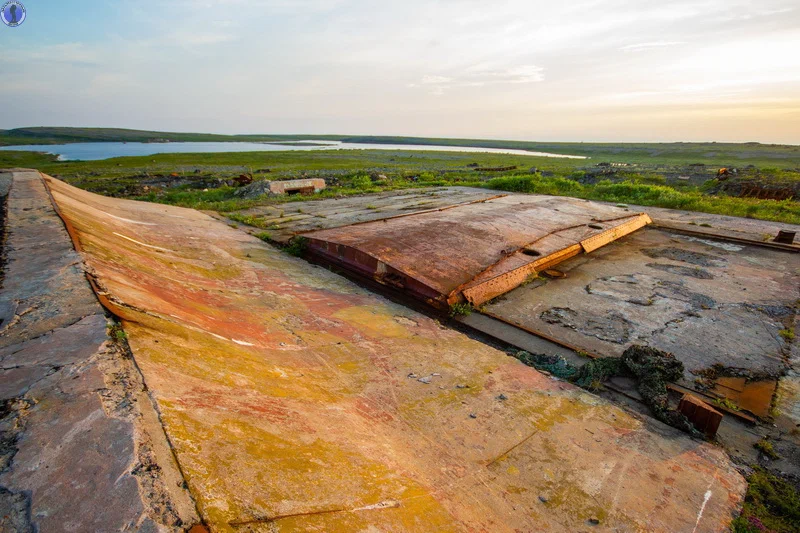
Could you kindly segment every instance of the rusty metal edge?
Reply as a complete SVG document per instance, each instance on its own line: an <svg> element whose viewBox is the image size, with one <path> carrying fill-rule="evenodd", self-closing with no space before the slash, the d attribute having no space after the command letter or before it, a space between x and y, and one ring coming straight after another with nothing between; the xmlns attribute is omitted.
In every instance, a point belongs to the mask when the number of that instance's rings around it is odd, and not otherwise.
<svg viewBox="0 0 800 533"><path fill-rule="evenodd" d="M430 306L439 310L445 310L449 309L447 302L429 298L417 291L397 288L389 284L382 282L379 278L374 275L370 275L363 269L361 269L347 261L339 261L338 258L312 243L306 249L303 258L312 262L333 270L338 270L348 273L357 279L368 281L391 290L396 290L417 301L422 302ZM372 254L362 251L348 245L340 245L358 251L380 262L382 261ZM429 289L433 293L441 294L435 289L415 278L410 278ZM312 241L317 240L321 242L331 242L318 239L312 239ZM400 273L405 277L410 277Z"/></svg>
<svg viewBox="0 0 800 533"><path fill-rule="evenodd" d="M571 344L541 332L532 329L485 310L478 311L489 317L517 328L528 333L578 353L579 352L593 359L603 358L594 352L589 352ZM667 388L673 391L685 394L688 393L700 396L703 400L728 414L752 424L757 424L757 419L741 411L736 411L713 403L714 398L702 392L691 389L672 383L668 383ZM615 390L615 392L625 393Z"/></svg>
<svg viewBox="0 0 800 533"><path fill-rule="evenodd" d="M760 241L708 232L699 231L686 228L681 226L669 224L662 221L655 220L652 225L653 228L676 233L685 234L691 236L701 237L732 242L742 244L758 246L794 253L800 253L800 245L794 245L778 243L770 241Z"/></svg>
<svg viewBox="0 0 800 533"><path fill-rule="evenodd" d="M464 288L475 282L476 278L485 272L498 266L510 256L534 245L538 242L552 235L580 227L586 226L588 224L578 224L559 229L542 236L531 242L523 245L507 255L502 257L497 261L484 269L467 282L463 283L454 289L447 295L448 301L455 298L463 292ZM602 220L595 221L601 223L606 223L628 218L640 217L643 215L647 216L646 213L638 213ZM490 281L495 278L490 278L483 283ZM497 277L504 275L500 273Z"/></svg>
<svg viewBox="0 0 800 533"><path fill-rule="evenodd" d="M580 242L581 245L586 253L590 253L616 240L652 223L652 219L646 213L642 213L637 216L619 225L592 236Z"/></svg>

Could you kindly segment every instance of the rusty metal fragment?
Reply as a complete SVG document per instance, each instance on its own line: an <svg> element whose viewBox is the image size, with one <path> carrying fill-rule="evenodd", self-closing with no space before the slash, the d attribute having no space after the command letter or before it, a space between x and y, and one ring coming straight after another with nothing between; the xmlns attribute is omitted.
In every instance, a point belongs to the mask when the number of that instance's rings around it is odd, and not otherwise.
<svg viewBox="0 0 800 533"><path fill-rule="evenodd" d="M680 401L678 409L694 426L697 430L703 433L709 438L714 438L723 419L723 414L692 394L685 394Z"/></svg>

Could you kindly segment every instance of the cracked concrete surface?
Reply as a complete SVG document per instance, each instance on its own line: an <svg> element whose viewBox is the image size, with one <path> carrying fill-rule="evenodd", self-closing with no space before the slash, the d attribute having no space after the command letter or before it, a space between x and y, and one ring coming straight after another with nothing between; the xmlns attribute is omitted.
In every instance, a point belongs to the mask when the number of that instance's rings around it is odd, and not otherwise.
<svg viewBox="0 0 800 533"><path fill-rule="evenodd" d="M753 376L778 376L789 368L788 355L792 345L779 334L784 329L793 327L800 295L800 273L797 254L753 246L703 240L655 229L646 229L608 245L587 258L576 258L561 264L560 268L568 277L519 288L487 306L487 311L529 329L559 338L589 352L618 357L631 343L644 344L673 353L686 365L685 380L690 385L700 372L715 365L739 370Z"/></svg>
<svg viewBox="0 0 800 533"><path fill-rule="evenodd" d="M107 319L83 274L82 262L52 205L38 171L0 172L0 188L10 188L7 206L4 283L0 303L0 489L0 530L13 532L44 531L158 531L181 530L198 521L193 503L184 489L160 425L135 366L107 336Z"/></svg>
<svg viewBox="0 0 800 533"><path fill-rule="evenodd" d="M182 469L204 519L213 531L576 531L591 528L598 531L724 531L741 504L745 483L723 451L651 420L637 417L573 386L552 380L498 351L362 289L336 275L282 253L197 211L102 197L48 179L55 200L74 229L105 302L123 321L133 353L156 401Z"/></svg>

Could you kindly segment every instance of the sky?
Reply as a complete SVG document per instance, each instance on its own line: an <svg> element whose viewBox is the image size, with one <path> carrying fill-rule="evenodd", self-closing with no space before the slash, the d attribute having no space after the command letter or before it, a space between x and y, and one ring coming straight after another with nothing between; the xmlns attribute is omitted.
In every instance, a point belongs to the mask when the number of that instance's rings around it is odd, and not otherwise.
<svg viewBox="0 0 800 533"><path fill-rule="evenodd" d="M28 18L16 29L0 25L0 129L29 126L85 126L224 133L276 133L401 135L546 141L720 141L800 144L800 4L795 0L605 0L601 1L481 0L164 0L160 2L121 0L23 0Z"/></svg>

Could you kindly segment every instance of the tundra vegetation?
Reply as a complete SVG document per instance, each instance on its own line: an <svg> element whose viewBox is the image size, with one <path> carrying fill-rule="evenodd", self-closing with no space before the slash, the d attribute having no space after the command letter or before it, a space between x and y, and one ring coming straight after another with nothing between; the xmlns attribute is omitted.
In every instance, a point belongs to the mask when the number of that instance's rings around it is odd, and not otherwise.
<svg viewBox="0 0 800 533"><path fill-rule="evenodd" d="M527 143L484 141L494 147L520 147L589 156L584 160L498 154L366 150L176 154L116 158L98 161L58 161L55 156L29 152L0 152L0 167L31 167L61 178L74 185L102 194L223 212L237 211L256 205L348 196L390 190L437 186L474 186L516 192L567 196L587 199L721 214L800 224L800 147L751 144L684 143L641 145L637 144ZM243 174L259 179L279 180L312 177L324 178L328 188L310 196L266 196L254 199L235 196L236 186L233 180ZM437 138L437 144L457 141ZM718 176L720 168L729 169L726 175ZM376 142L375 137L356 140Z"/></svg>

